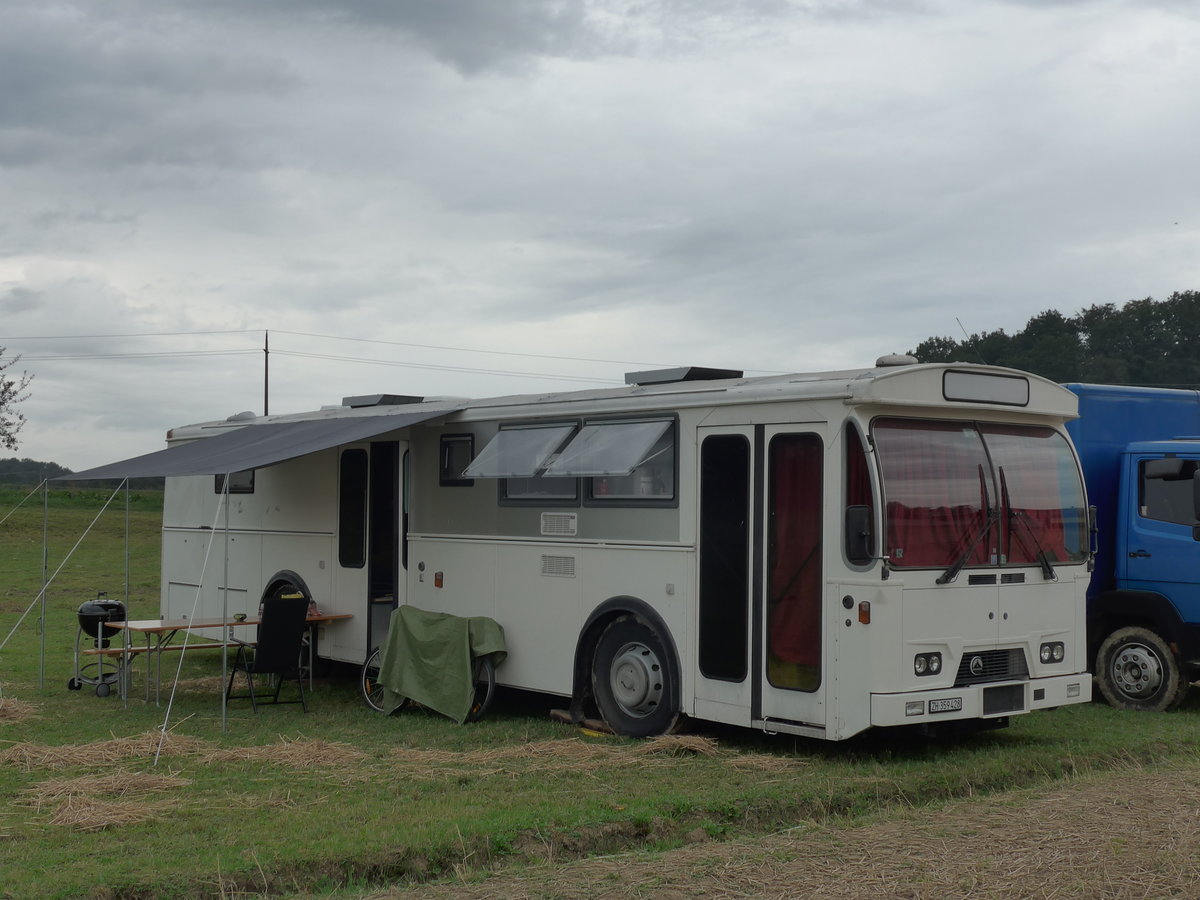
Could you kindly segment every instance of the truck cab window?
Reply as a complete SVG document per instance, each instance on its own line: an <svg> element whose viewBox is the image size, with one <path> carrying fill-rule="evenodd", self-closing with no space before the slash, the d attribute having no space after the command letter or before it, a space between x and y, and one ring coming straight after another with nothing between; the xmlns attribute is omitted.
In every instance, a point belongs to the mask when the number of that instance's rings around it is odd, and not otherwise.
<svg viewBox="0 0 1200 900"><path fill-rule="evenodd" d="M1142 460L1139 464L1139 513L1143 518L1189 526L1196 524L1197 520L1193 497L1193 481L1197 466L1197 460ZM1176 462L1175 466L1162 466L1168 462Z"/></svg>

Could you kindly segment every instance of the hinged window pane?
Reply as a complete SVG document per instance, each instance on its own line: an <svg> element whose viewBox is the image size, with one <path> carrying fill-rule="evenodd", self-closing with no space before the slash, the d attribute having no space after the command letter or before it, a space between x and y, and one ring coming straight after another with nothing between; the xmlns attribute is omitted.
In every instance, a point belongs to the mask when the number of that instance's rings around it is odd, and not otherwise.
<svg viewBox="0 0 1200 900"><path fill-rule="evenodd" d="M645 462L659 440L671 425L670 420L646 422L610 422L586 424L546 470L546 476L627 476Z"/></svg>
<svg viewBox="0 0 1200 900"><path fill-rule="evenodd" d="M476 478L480 477L499 478L530 477L538 473L548 459L569 435L575 426L571 424L557 424L548 426L527 426L503 429L488 443L462 474L462 478Z"/></svg>

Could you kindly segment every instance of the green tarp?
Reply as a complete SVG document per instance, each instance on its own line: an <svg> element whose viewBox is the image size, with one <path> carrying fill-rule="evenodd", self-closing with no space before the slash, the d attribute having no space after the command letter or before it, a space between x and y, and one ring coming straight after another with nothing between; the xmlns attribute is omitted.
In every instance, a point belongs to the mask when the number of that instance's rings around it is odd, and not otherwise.
<svg viewBox="0 0 1200 900"><path fill-rule="evenodd" d="M402 604L393 612L380 666L379 681L385 690L384 709L390 714L408 698L445 715L462 724L471 710L475 692L472 674L472 659L489 655L497 667L507 655L503 630L495 620L487 617L462 617L423 610Z"/></svg>

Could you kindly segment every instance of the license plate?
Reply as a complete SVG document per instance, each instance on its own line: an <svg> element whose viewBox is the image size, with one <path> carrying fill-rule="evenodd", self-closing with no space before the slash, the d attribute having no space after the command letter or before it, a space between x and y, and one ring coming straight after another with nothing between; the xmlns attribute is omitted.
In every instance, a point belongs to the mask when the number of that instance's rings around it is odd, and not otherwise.
<svg viewBox="0 0 1200 900"><path fill-rule="evenodd" d="M953 697L955 698L933 699L929 701L928 708L930 713L941 713L958 711L962 710L962 697Z"/></svg>

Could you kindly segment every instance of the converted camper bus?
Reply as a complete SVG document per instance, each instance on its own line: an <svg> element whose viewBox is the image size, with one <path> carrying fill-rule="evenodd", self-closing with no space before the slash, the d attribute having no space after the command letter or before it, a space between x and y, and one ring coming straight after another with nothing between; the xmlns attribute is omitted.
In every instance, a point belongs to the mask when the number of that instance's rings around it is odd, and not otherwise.
<svg viewBox="0 0 1200 900"><path fill-rule="evenodd" d="M162 614L169 617L253 613L266 594L299 590L324 611L352 616L320 627L318 655L360 665L385 636L391 611L401 604L466 616L487 615L503 625L509 654L497 673L498 684L567 697L577 717L599 716L621 735L668 732L682 716L824 739L846 739L871 727L945 723L1005 724L1011 715L1088 700L1084 598L1089 576L1088 513L1079 465L1062 425L1076 413L1076 396L1043 378L1012 370L967 364L919 364L900 356L864 370L749 378L728 370L688 369L631 373L624 388L437 402L382 394L301 415L252 416L175 428L168 442L210 465L167 479L162 542Z"/></svg>

